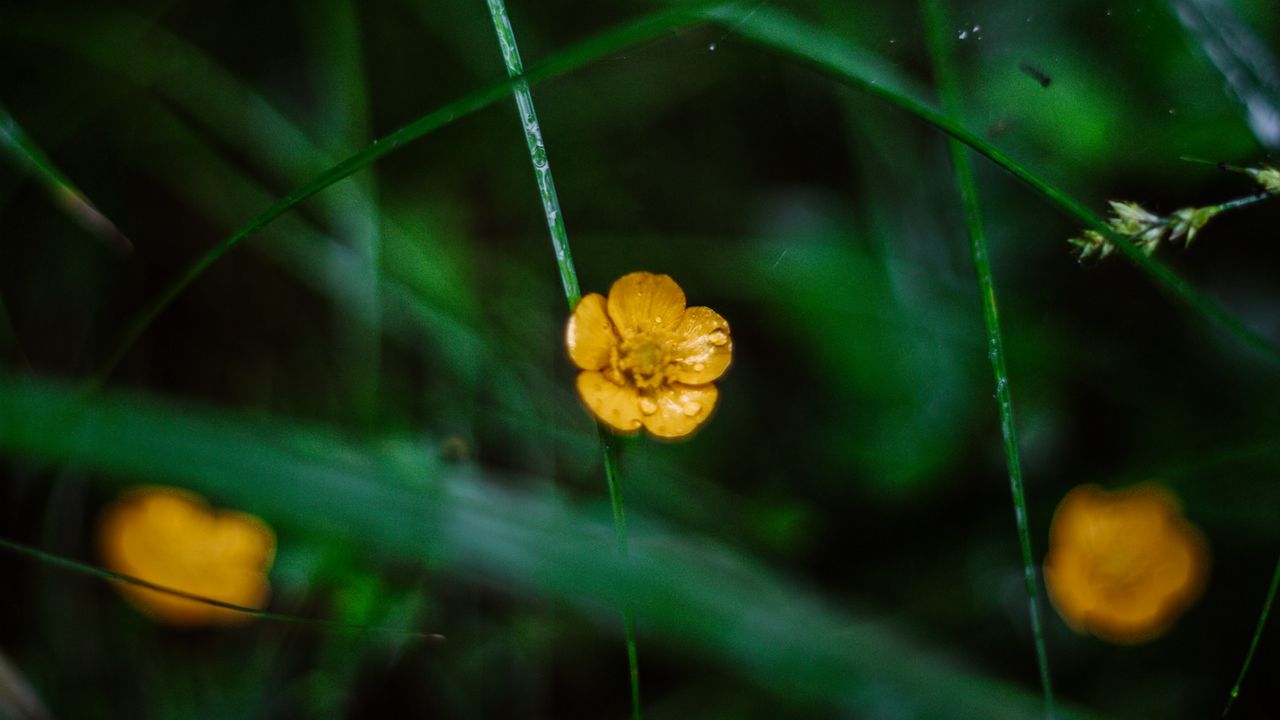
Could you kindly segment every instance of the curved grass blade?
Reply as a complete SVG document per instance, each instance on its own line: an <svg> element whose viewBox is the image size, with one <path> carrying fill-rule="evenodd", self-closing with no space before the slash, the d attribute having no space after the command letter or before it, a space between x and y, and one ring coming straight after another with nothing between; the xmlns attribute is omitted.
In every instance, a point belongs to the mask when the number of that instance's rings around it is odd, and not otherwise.
<svg viewBox="0 0 1280 720"><path fill-rule="evenodd" d="M207 269L244 239L303 201L403 146L460 118L484 108L510 95L521 82L533 83L564 74L626 48L652 39L668 31L700 22L708 5L700 4L655 13L589 39L544 61L518 79L494 84L448 104L391 133L336 164L282 198L198 259L128 324L119 341L92 380L92 386L102 386L139 338L165 308Z"/></svg>
<svg viewBox="0 0 1280 720"><path fill-rule="evenodd" d="M55 204L85 230L121 255L129 255L133 250L132 243L70 180L31 139L4 106L0 104L0 147L20 171L28 173L41 182Z"/></svg>
<svg viewBox="0 0 1280 720"><path fill-rule="evenodd" d="M1054 699L1042 621L1042 603L1031 542L1019 444L995 288L979 199L967 148L954 138L947 141L960 196L982 303L989 357L995 382L995 394L999 412L1007 470L1023 567L1024 583L1036 656L1047 718L1054 717ZM940 0L922 0L926 38L944 111L955 118L959 116L960 94L946 30L946 15Z"/></svg>
<svg viewBox="0 0 1280 720"><path fill-rule="evenodd" d="M530 595L555 594L594 616L601 605L633 607L652 631L701 658L716 662L803 706L840 708L844 715L1009 720L1033 716L1043 701L1005 681L978 673L909 637L884 621L833 610L830 603L745 556L710 540L662 529L643 541L634 538L626 561L609 551L614 541L606 521L527 481L494 483L473 467L440 462L437 447L415 438L387 438L358 445L332 429L157 400L145 394L108 391L87 397L68 384L18 380L0 374L0 453L45 464L82 466L104 487L150 481L186 487L257 515L285 532L330 537L386 561L421 564ZM655 518L631 518L653 528L663 528ZM1059 706L1061 717L1084 716Z"/></svg>
<svg viewBox="0 0 1280 720"><path fill-rule="evenodd" d="M1252 639L1241 668L1230 692L1222 713L1222 719L1227 717L1240 693L1241 687L1250 667L1271 611L1272 606L1280 586L1280 560L1278 560L1260 614Z"/></svg>
<svg viewBox="0 0 1280 720"><path fill-rule="evenodd" d="M167 595L223 609L269 621L289 623L327 629L399 636L434 642L444 642L445 636L435 633L429 633L399 628L363 625L310 618L266 611L219 600L159 584L144 579L81 562L4 538L0 538L0 548L51 565L70 571L108 581L125 583Z"/></svg>
<svg viewBox="0 0 1280 720"><path fill-rule="evenodd" d="M524 69L513 29L503 0L487 0L487 5L495 30L507 73L516 83L513 93L522 125L567 303L571 312L581 299L581 291L568 240L567 233L549 160L528 82L522 78ZM613 513L617 552L625 560L628 556L628 543L620 472L618 467L616 442L607 429L599 427L599 433L607 483ZM628 662L632 720L642 720L642 710L639 683L638 653L635 637L635 619L630 607L623 605L624 633Z"/></svg>
<svg viewBox="0 0 1280 720"><path fill-rule="evenodd" d="M956 119L935 109L891 66L876 56L851 46L833 32L796 18L781 10L765 7L743 22L731 11L723 9L710 10L707 15L750 41L810 65L845 85L872 95L934 127L977 152L1033 189L1062 211L1087 227L1104 234L1133 262L1191 310L1215 324L1244 344L1276 363L1280 363L1280 345L1258 334L1212 299L1195 288L1158 260L1147 256L1129 240L1113 232L1101 218L1078 201L1050 184L982 138L963 127Z"/></svg>

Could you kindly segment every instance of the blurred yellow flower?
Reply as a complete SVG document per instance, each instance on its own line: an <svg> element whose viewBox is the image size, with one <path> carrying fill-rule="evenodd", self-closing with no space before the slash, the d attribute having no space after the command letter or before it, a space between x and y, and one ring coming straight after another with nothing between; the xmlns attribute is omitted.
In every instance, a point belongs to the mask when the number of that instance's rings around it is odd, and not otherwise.
<svg viewBox="0 0 1280 720"><path fill-rule="evenodd" d="M1043 567L1049 598L1066 623L1079 633L1088 632L1113 643L1134 644L1148 641L1164 633L1201 594L1207 577L1209 553L1203 534L1183 517L1176 497L1159 485L1145 484L1109 493L1096 485L1081 485L1067 494L1057 508L1050 529L1049 550Z"/></svg>
<svg viewBox="0 0 1280 720"><path fill-rule="evenodd" d="M264 608L270 591L266 576L274 557L275 537L271 529L257 517L239 512L213 510L200 496L174 488L148 487L131 491L106 508L99 521L98 541L107 568L166 587L241 606ZM116 583L119 590L129 602L156 621L182 626L236 624L253 616L185 599L127 583Z"/></svg>
<svg viewBox="0 0 1280 720"><path fill-rule="evenodd" d="M578 394L595 417L617 432L630 433L643 428L656 437L668 439L686 437L709 418L719 395L713 383L730 365L732 350L728 322L707 307L687 307L684 292L669 276L634 271L613 283L607 298L593 292L583 297L572 313L566 328L566 344L571 360L582 370L577 379Z"/></svg>

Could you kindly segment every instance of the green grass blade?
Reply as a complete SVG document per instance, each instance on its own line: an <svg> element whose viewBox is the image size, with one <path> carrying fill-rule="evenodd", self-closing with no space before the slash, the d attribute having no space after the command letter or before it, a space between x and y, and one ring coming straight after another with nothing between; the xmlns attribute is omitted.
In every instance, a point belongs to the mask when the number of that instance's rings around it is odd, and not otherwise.
<svg viewBox="0 0 1280 720"><path fill-rule="evenodd" d="M81 562L4 538L0 538L0 548L69 571L107 581L125 583L175 597L269 621L301 625L330 630L403 636L422 640L441 641L445 639L442 635L398 628L364 625L325 620L272 612L227 602L155 583L144 579Z"/></svg>
<svg viewBox="0 0 1280 720"><path fill-rule="evenodd" d="M961 201L980 293L986 331L986 343L993 374L1005 452L1006 464L1023 567L1024 583L1037 662L1044 699L1046 718L1054 717L1054 699L1042 621L1042 603L1031 542L1019 444L1003 338L993 277L979 199L967 148L956 139L948 139L948 145ZM944 111L950 116L959 117L960 93L954 68L945 12L939 0L921 0L926 35Z"/></svg>
<svg viewBox="0 0 1280 720"><path fill-rule="evenodd" d="M1026 184L1076 221L1109 237L1132 262L1154 279L1174 297L1200 316L1214 323L1244 344L1280 364L1280 346L1255 332L1215 301L1195 288L1158 260L1147 256L1127 239L1114 233L1101 218L1078 201L1050 184L982 138L963 127L956 119L933 108L893 67L877 57L854 47L831 31L793 17L781 9L762 7L748 17L742 16L738 9L715 9L707 15L754 43L808 64L848 86L872 95L915 117L968 146Z"/></svg>
<svg viewBox="0 0 1280 720"><path fill-rule="evenodd" d="M213 498L216 503L256 513L273 526L284 542L313 534L342 542L387 562L403 561L464 577L478 577L533 596L549 592L591 611L600 605L631 606L651 630L701 657L734 669L782 697L840 708L850 715L1009 720L1035 715L1041 699L995 678L979 674L906 636L884 621L834 611L829 603L740 554L707 539L664 530L642 543L633 539L628 560L614 556L607 523L528 482L492 483L475 468L441 462L437 446L415 437L356 444L334 430L255 415L208 410L112 389L87 397L68 384L16 380L0 374L0 454L42 464L83 466L102 487L148 482L184 486ZM634 521L660 529L654 518L632 517ZM1061 716L1080 717L1060 707Z"/></svg>
<svg viewBox="0 0 1280 720"><path fill-rule="evenodd" d="M529 85L523 78L524 70L515 35L503 0L487 0L487 5L495 30L507 73L516 83L513 93L521 121L568 307L571 312L581 299L581 291L568 240L567 233L549 160ZM628 556L627 534L620 473L618 468L616 442L608 430L600 426L599 432L609 495L611 499L618 555L625 560ZM630 606L624 605L624 632L628 661L632 720L641 720L642 714L634 617Z"/></svg>
<svg viewBox="0 0 1280 720"><path fill-rule="evenodd" d="M71 181L33 141L4 106L0 104L0 148L19 171L29 174L41 182L55 204L85 230L120 254L130 254L133 249L132 243Z"/></svg>
<svg viewBox="0 0 1280 720"><path fill-rule="evenodd" d="M242 241L303 201L407 144L421 138L431 132L507 97L522 83L533 83L562 75L631 46L648 41L674 29L699 22L706 5L657 12L589 39L551 57L517 79L497 83L449 103L380 139L329 168L276 202L199 258L131 321L93 379L93 385L102 386L139 338L169 304L210 267Z"/></svg>
<svg viewBox="0 0 1280 720"><path fill-rule="evenodd" d="M513 93L518 109L536 178L545 216L560 274L565 296L571 311L582 296L568 241L567 234L548 158L528 81L523 78L524 68L514 33L503 0L487 0L487 5L494 24L507 74L515 83Z"/></svg>
<svg viewBox="0 0 1280 720"><path fill-rule="evenodd" d="M1271 611L1272 606L1280 586L1280 560L1278 560L1270 582L1270 585L1263 604L1257 624L1241 668L1230 692L1222 713L1223 718L1227 717L1240 693L1241 687L1250 667Z"/></svg>
<svg viewBox="0 0 1280 720"><path fill-rule="evenodd" d="M604 467L611 503L616 543L620 556L625 559L630 555L626 518L621 485L622 481L618 457L619 451L617 437L601 426L598 430L604 459ZM628 662L632 712L633 720L639 720L641 716L641 700L639 680L638 652L636 639L634 614L629 605L624 607L624 633Z"/></svg>

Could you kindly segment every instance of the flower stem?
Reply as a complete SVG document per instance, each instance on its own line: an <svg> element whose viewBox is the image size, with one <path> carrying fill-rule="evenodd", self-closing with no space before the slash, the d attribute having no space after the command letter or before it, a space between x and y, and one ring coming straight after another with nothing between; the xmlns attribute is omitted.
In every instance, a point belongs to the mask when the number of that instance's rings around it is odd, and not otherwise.
<svg viewBox="0 0 1280 720"><path fill-rule="evenodd" d="M619 470L617 438L603 426L598 430L603 450L605 473L611 500L617 547L620 556L625 560L628 556L628 547L625 512L621 486L621 476ZM635 640L634 616L629 608L624 608L624 625L629 667L633 720L641 720L641 710L639 690L639 675L637 646Z"/></svg>
<svg viewBox="0 0 1280 720"><path fill-rule="evenodd" d="M1218 212L1227 211L1261 202L1275 196L1275 193L1265 192L1260 192L1255 194L1225 202L1212 206Z"/></svg>
<svg viewBox="0 0 1280 720"><path fill-rule="evenodd" d="M1280 584L1280 560L1278 560L1270 584L1250 645L1237 678L1231 690L1221 717L1226 718L1239 694L1242 683L1249 669L1258 646Z"/></svg>
<svg viewBox="0 0 1280 720"><path fill-rule="evenodd" d="M1016 525L1019 541L1028 606L1047 718L1054 717L1054 702L1040 610L1040 594L1031 545L1024 485L1001 327L986 239L970 160L965 145L954 139L948 139L955 177L961 198L982 302L989 353L994 379ZM958 117L959 93L951 58L941 0L922 0L926 31L944 112L953 117Z"/></svg>
<svg viewBox="0 0 1280 720"><path fill-rule="evenodd" d="M541 198L544 212L568 305L571 311L581 299L581 291L574 264L548 158L528 83L523 78L524 70L513 30L503 0L486 0L497 35L507 73L516 82L513 89ZM602 426L599 430L606 478L612 506L618 553L624 560L628 554L626 523L617 454L616 438ZM629 669L632 715L633 720L641 720L638 659L633 612L624 606L624 629Z"/></svg>

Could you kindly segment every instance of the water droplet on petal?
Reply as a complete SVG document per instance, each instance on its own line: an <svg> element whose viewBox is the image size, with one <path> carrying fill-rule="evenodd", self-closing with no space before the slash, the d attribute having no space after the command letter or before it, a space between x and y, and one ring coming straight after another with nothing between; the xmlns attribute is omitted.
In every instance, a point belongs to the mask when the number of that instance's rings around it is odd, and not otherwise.
<svg viewBox="0 0 1280 720"><path fill-rule="evenodd" d="M722 346L728 344L728 335L722 330L715 330L708 335L708 342L717 346Z"/></svg>
<svg viewBox="0 0 1280 720"><path fill-rule="evenodd" d="M684 415L691 417L695 416L702 410L702 406L700 403L693 401L688 401L681 404L681 409Z"/></svg>
<svg viewBox="0 0 1280 720"><path fill-rule="evenodd" d="M704 372L706 365L700 362L693 365L693 370L696 372Z"/></svg>
<svg viewBox="0 0 1280 720"><path fill-rule="evenodd" d="M660 316L655 316L654 321L656 324L660 324L663 322L663 318Z"/></svg>
<svg viewBox="0 0 1280 720"><path fill-rule="evenodd" d="M646 397L642 397L639 401L640 410L647 415L653 415L657 410L657 404L652 398Z"/></svg>

